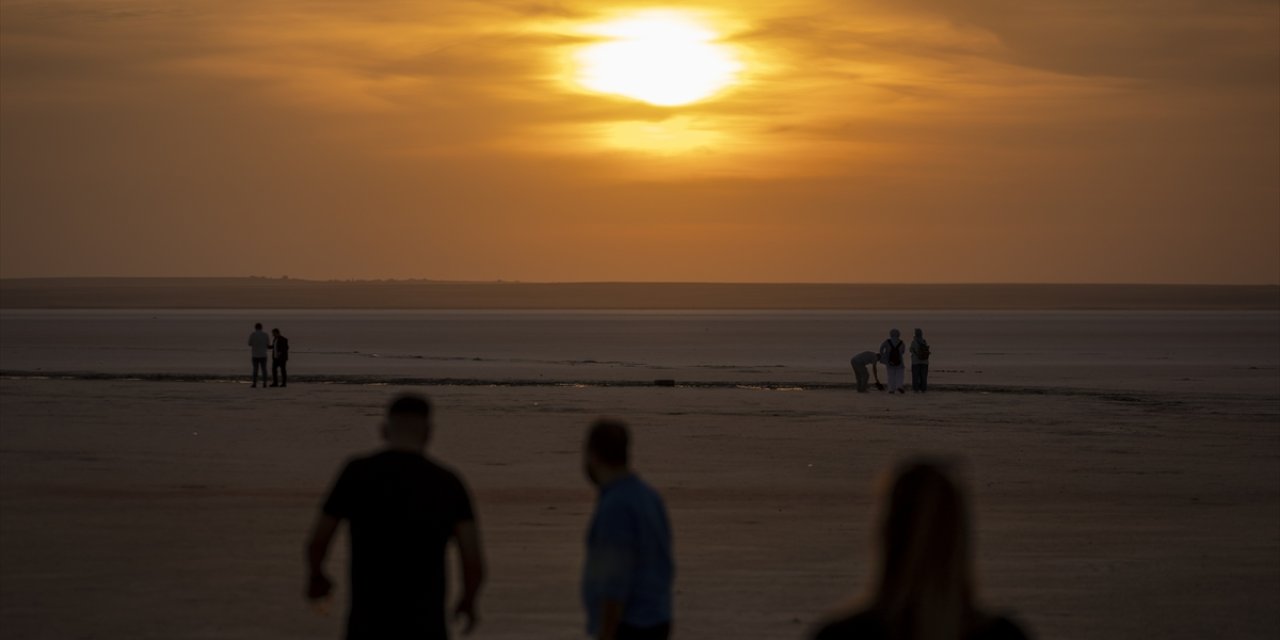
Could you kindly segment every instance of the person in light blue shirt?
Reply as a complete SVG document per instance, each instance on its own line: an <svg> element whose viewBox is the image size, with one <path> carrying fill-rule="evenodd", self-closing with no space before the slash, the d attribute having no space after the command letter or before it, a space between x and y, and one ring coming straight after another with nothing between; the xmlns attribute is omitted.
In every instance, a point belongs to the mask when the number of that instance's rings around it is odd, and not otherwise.
<svg viewBox="0 0 1280 640"><path fill-rule="evenodd" d="M268 352L270 347L270 338L262 329L262 323L255 323L253 333L249 336L247 345L251 347L251 357L253 370L252 387L256 388L258 384L258 375L261 370L264 389L267 384L267 369L266 365Z"/></svg>
<svg viewBox="0 0 1280 640"><path fill-rule="evenodd" d="M586 609L588 635L599 640L667 640L671 632L674 568L671 530L665 506L660 495L631 470L628 457L629 435L627 426L620 421L600 419L589 430L584 453L585 473L600 492L588 531L582 581L582 599Z"/></svg>

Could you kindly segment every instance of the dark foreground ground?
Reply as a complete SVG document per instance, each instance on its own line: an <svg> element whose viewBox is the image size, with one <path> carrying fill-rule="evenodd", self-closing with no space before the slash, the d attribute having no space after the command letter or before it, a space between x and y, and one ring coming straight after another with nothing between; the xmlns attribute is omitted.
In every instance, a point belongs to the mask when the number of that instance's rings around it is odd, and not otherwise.
<svg viewBox="0 0 1280 640"><path fill-rule="evenodd" d="M857 396L842 390L807 390L468 386L427 388L440 407L434 452L465 475L476 497L491 570L476 638L581 638L576 586L583 533L593 497L580 471L579 443L585 427L598 413L625 416L635 425L637 467L667 496L678 540L677 638L800 638L833 605L855 594L867 583L875 480L895 459L913 452L943 453L964 458L975 497L981 589L989 602L1012 611L1041 638L1276 638L1280 627L1280 403L1274 395L934 393L924 397ZM0 632L11 638L337 638L340 632L342 603L327 618L302 602L302 544L322 494L344 457L375 446L374 429L392 386L300 385L265 392L226 382L7 379L0 381ZM342 578L341 551L330 566Z"/></svg>

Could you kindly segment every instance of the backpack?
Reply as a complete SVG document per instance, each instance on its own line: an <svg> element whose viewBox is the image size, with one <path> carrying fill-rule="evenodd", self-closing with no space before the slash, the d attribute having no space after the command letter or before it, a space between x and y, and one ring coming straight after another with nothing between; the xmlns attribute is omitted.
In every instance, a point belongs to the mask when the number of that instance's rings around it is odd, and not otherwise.
<svg viewBox="0 0 1280 640"><path fill-rule="evenodd" d="M917 344L916 356L917 360L926 361L929 359L931 351L928 343L922 341Z"/></svg>
<svg viewBox="0 0 1280 640"><path fill-rule="evenodd" d="M896 348L891 341L886 341L886 344L889 350L887 361L886 360L888 366L902 366L903 364L901 348L901 344L900 342Z"/></svg>

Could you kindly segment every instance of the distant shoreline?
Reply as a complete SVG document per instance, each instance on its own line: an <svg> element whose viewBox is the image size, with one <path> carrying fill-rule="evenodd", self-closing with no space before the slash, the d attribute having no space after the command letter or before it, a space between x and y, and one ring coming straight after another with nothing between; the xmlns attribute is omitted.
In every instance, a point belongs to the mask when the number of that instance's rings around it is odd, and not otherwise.
<svg viewBox="0 0 1280 640"><path fill-rule="evenodd" d="M0 309L227 309L510 310L1029 310L1280 310L1280 285L989 284L801 284L440 282L415 280L385 281L323 281L257 278L36 278L28 279L0 279Z"/></svg>

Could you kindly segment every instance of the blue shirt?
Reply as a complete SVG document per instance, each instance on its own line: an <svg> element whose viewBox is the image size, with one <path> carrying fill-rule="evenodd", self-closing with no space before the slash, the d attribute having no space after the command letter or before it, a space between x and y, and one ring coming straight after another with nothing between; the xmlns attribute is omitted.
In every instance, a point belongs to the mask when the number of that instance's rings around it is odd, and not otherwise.
<svg viewBox="0 0 1280 640"><path fill-rule="evenodd" d="M623 602L622 622L636 627L649 627L669 622L672 618L672 586L674 578L671 531L665 507L659 493L632 473L601 488L586 540L587 553L582 582L582 596L588 618L588 634L595 635L599 630L603 603L608 599Z"/></svg>

